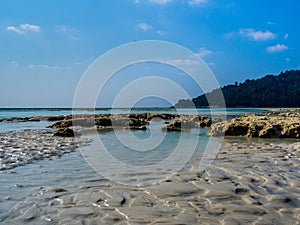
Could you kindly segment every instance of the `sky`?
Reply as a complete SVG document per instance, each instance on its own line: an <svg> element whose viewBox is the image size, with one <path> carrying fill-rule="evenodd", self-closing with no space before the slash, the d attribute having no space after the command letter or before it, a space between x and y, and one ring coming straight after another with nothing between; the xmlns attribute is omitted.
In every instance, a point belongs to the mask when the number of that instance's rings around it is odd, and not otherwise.
<svg viewBox="0 0 300 225"><path fill-rule="evenodd" d="M268 74L278 74L282 71L293 69L300 69L300 20L296 18L300 9L300 1L296 0L242 0L88 0L75 0L71 1L51 0L29 0L25 1L13 0L0 0L0 107L71 107L76 89L80 80L89 66L100 56L121 45L146 40L159 40L175 43L193 52L203 60L211 70L221 86L250 79L258 78ZM130 82L141 77L152 76L161 76L176 82L184 88L192 98L201 94L201 89L187 76L181 71L167 65L158 65L149 62L143 65L136 65L118 72L109 84L105 87L105 92L98 102L98 107L109 107L120 89ZM183 96L174 91L169 104L173 104ZM153 101L158 107L167 104L163 101ZM140 106L146 106L150 104L148 99ZM166 89L159 83L152 85Z"/></svg>

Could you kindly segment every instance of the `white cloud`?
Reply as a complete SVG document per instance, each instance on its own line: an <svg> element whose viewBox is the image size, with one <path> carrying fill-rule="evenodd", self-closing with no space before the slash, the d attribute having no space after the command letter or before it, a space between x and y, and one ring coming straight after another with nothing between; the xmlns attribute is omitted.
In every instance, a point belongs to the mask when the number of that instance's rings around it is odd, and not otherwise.
<svg viewBox="0 0 300 225"><path fill-rule="evenodd" d="M245 29L239 29L241 30L237 33L241 36L244 36L249 38L255 41L263 41L275 39L277 36L277 35L267 30L268 31L264 31L258 30L259 31L249 28Z"/></svg>
<svg viewBox="0 0 300 225"><path fill-rule="evenodd" d="M284 39L288 39L289 35L287 32L284 36Z"/></svg>
<svg viewBox="0 0 300 225"><path fill-rule="evenodd" d="M200 48L198 52L199 53L196 53L197 56L203 58L201 57L205 57L212 54L214 52L205 48Z"/></svg>
<svg viewBox="0 0 300 225"><path fill-rule="evenodd" d="M26 24L21 24L20 27L20 29L25 30L36 32L40 32L40 27L36 25Z"/></svg>
<svg viewBox="0 0 300 225"><path fill-rule="evenodd" d="M207 0L189 0L188 3L189 5L193 6L202 4L207 2Z"/></svg>
<svg viewBox="0 0 300 225"><path fill-rule="evenodd" d="M6 29L7 31L11 31L15 32L19 34L24 34L24 32L16 27L12 26L8 26Z"/></svg>
<svg viewBox="0 0 300 225"><path fill-rule="evenodd" d="M225 37L229 37L229 38L233 36L238 35L244 37L246 37L254 41L263 41L275 39L277 36L276 34L272 33L273 32L267 30L267 31L256 30L251 28L247 28L245 29L241 29L237 32L226 33Z"/></svg>
<svg viewBox="0 0 300 225"><path fill-rule="evenodd" d="M283 44L278 44L274 46L271 46L267 47L267 52L272 53L280 52L288 50L288 46L287 46Z"/></svg>
<svg viewBox="0 0 300 225"><path fill-rule="evenodd" d="M152 26L146 23L141 23L137 25L137 28L143 30L145 32L153 28Z"/></svg>
<svg viewBox="0 0 300 225"><path fill-rule="evenodd" d="M165 5L172 2L174 0L149 0L149 2L158 4L163 5Z"/></svg>
<svg viewBox="0 0 300 225"><path fill-rule="evenodd" d="M167 32L159 30L157 30L156 33L161 36L163 36L167 34Z"/></svg>
<svg viewBox="0 0 300 225"><path fill-rule="evenodd" d="M54 70L60 70L64 68L57 66L52 66L40 64L38 65L33 64L29 64L28 67L30 69L39 69Z"/></svg>
<svg viewBox="0 0 300 225"><path fill-rule="evenodd" d="M271 25L276 25L276 23L274 22L269 21L267 22L266 23L266 24Z"/></svg>
<svg viewBox="0 0 300 225"><path fill-rule="evenodd" d="M14 26L7 26L6 30L8 31L12 31L17 33L23 35L27 32L25 31L36 32L40 32L40 30L41 30L39 26L35 25L27 24L20 24L18 27Z"/></svg>

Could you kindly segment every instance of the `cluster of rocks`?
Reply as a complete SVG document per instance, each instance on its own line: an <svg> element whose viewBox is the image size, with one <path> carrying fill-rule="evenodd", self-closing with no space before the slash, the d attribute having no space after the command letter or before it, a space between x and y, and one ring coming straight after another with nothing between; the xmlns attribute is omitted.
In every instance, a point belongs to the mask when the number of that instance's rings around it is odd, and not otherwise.
<svg viewBox="0 0 300 225"><path fill-rule="evenodd" d="M172 121L166 125L163 129L165 131L175 131L188 130L194 128L202 128L211 126L212 120L210 117L204 116L196 116L192 115L192 116L187 115L183 115L178 118Z"/></svg>
<svg viewBox="0 0 300 225"><path fill-rule="evenodd" d="M143 130L147 129L146 127L149 123L150 116L146 113L144 114L107 114L85 115L75 115L72 117L67 117L63 120L56 122L48 127L53 128L54 135L61 136L76 136L81 134L82 132L92 130L101 130L109 128L117 128L132 129Z"/></svg>
<svg viewBox="0 0 300 225"><path fill-rule="evenodd" d="M187 115L163 113L135 113L131 114L79 114L63 116L64 115L54 116L41 116L18 118L0 119L0 122L28 122L51 121L56 122L48 127L53 129L53 134L56 136L70 137L79 136L85 132L110 130L113 128L142 130L146 130L151 120L164 120L166 124L162 131L177 131L186 130L194 128L198 128L209 127L214 122L210 117L204 116Z"/></svg>
<svg viewBox="0 0 300 225"><path fill-rule="evenodd" d="M166 126L162 129L165 131L179 131L187 129L209 127L212 122L211 118L206 116L183 115L175 114L149 113L140 113L138 114L107 114L85 115L77 115L72 118L68 117L49 126L49 127L53 129L54 135L61 136L66 136L68 137L80 135L81 133L93 130L99 131L100 130L104 130L110 128L135 129L136 130L145 130L149 124L150 121L160 119L166 121Z"/></svg>
<svg viewBox="0 0 300 225"><path fill-rule="evenodd" d="M212 125L207 135L214 136L243 136L247 137L270 138L300 138L300 114L296 113L280 113L276 115L268 115L262 116L253 114L239 117L233 119L229 121L220 122Z"/></svg>
<svg viewBox="0 0 300 225"><path fill-rule="evenodd" d="M70 137L79 136L84 132L97 131L104 131L113 129L125 129L146 130L150 121L159 119L164 120L166 125L161 129L164 131L178 131L187 130L195 128L200 128L211 127L207 135L214 136L239 136L265 138L300 138L300 113L294 112L280 112L276 111L272 112L268 112L264 115L251 114L235 118L228 121L224 121L220 118L211 118L207 116L201 116L163 113L145 113L123 114L82 114L63 116L42 116L19 118L0 119L0 122L28 122L45 120L56 122L48 127L53 129L53 134L56 136Z"/></svg>
<svg viewBox="0 0 300 225"><path fill-rule="evenodd" d="M6 170L45 159L51 159L62 156L64 154L69 153L75 151L76 148L86 146L91 141L83 138L79 139L69 138L65 138L53 136L52 132L48 130L24 130L26 131L14 132L0 133L0 170Z"/></svg>
<svg viewBox="0 0 300 225"><path fill-rule="evenodd" d="M32 122L49 121L56 121L63 120L67 117L71 117L70 116L66 116L60 115L58 116L41 116L23 117L18 117L6 118L0 119L0 122Z"/></svg>

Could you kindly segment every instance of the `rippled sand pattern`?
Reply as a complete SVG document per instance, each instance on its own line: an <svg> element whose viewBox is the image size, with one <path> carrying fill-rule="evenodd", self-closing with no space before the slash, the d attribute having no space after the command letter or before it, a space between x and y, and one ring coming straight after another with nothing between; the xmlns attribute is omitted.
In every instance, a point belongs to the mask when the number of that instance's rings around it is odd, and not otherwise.
<svg viewBox="0 0 300 225"><path fill-rule="evenodd" d="M90 140L82 138L80 140L72 138L64 138L53 136L52 132L48 130L24 130L26 131L14 132L0 133L0 170L6 170L32 163L45 159L53 159L74 151L79 147L87 146Z"/></svg>
<svg viewBox="0 0 300 225"><path fill-rule="evenodd" d="M266 141L254 142L244 140L228 139L219 153L216 160L204 171L198 171L197 167L193 166L187 170L179 172L170 178L156 185L140 188L118 185L96 175L87 176L84 180L83 176L72 185L64 186L62 181L61 186L53 187L44 186L34 191L24 200L14 205L9 211L0 213L1 221L5 224L12 221L16 224L22 224L26 222L33 224L284 224L299 224L300 218L300 202L299 143L278 143ZM1 198L2 203L6 200Z"/></svg>

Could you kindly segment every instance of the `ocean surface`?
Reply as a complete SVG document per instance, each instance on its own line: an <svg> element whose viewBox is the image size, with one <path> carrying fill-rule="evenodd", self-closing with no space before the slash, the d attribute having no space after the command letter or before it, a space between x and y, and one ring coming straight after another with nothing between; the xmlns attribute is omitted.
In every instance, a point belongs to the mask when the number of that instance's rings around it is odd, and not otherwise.
<svg viewBox="0 0 300 225"><path fill-rule="evenodd" d="M151 122L148 129L144 131L137 130L133 131L124 130L87 135L93 142L88 146L76 151L53 160L45 160L15 168L11 170L0 172L0 223L3 221L17 224L23 211L42 201L39 197L39 193L55 188L60 188L72 190L85 185L90 180L103 177L117 183L128 185L148 185L157 182L190 165L198 158L203 156L205 148L210 145L217 148L220 141L218 138L210 138L206 136L207 129L195 129L188 132L161 132L162 122ZM59 109L0 109L0 118L64 115L71 115L73 110ZM20 131L30 129L45 129L52 122L20 122L0 123L0 132L5 133L9 131ZM250 109L197 109L198 115L225 116L232 117L249 113L260 113L266 110ZM171 109L133 109L130 113L143 113L145 112L194 114L194 111L185 109L178 111ZM86 110L77 110L73 112L78 114L93 113L111 113L115 114L128 113L128 109L99 109L94 112Z"/></svg>
<svg viewBox="0 0 300 225"><path fill-rule="evenodd" d="M231 118L239 115L243 115L247 113L259 113L267 111L262 109L238 109L234 108L220 109L195 109L197 110L183 109L177 110L170 108L148 108L126 109L97 109L93 111L89 110L84 110L80 109L76 110L68 109L61 109L45 108L39 109L29 108L19 109L15 108L7 109L0 109L0 119L7 118L21 117L44 116L68 115L75 114L90 114L94 113L99 114L107 114L109 113L114 114L137 113L146 113L144 112L153 113L171 113L188 114L209 115L213 117L220 116L225 116ZM0 132L14 131L28 129L43 129L47 127L51 123L42 121L40 122L31 122L9 123L0 123Z"/></svg>

